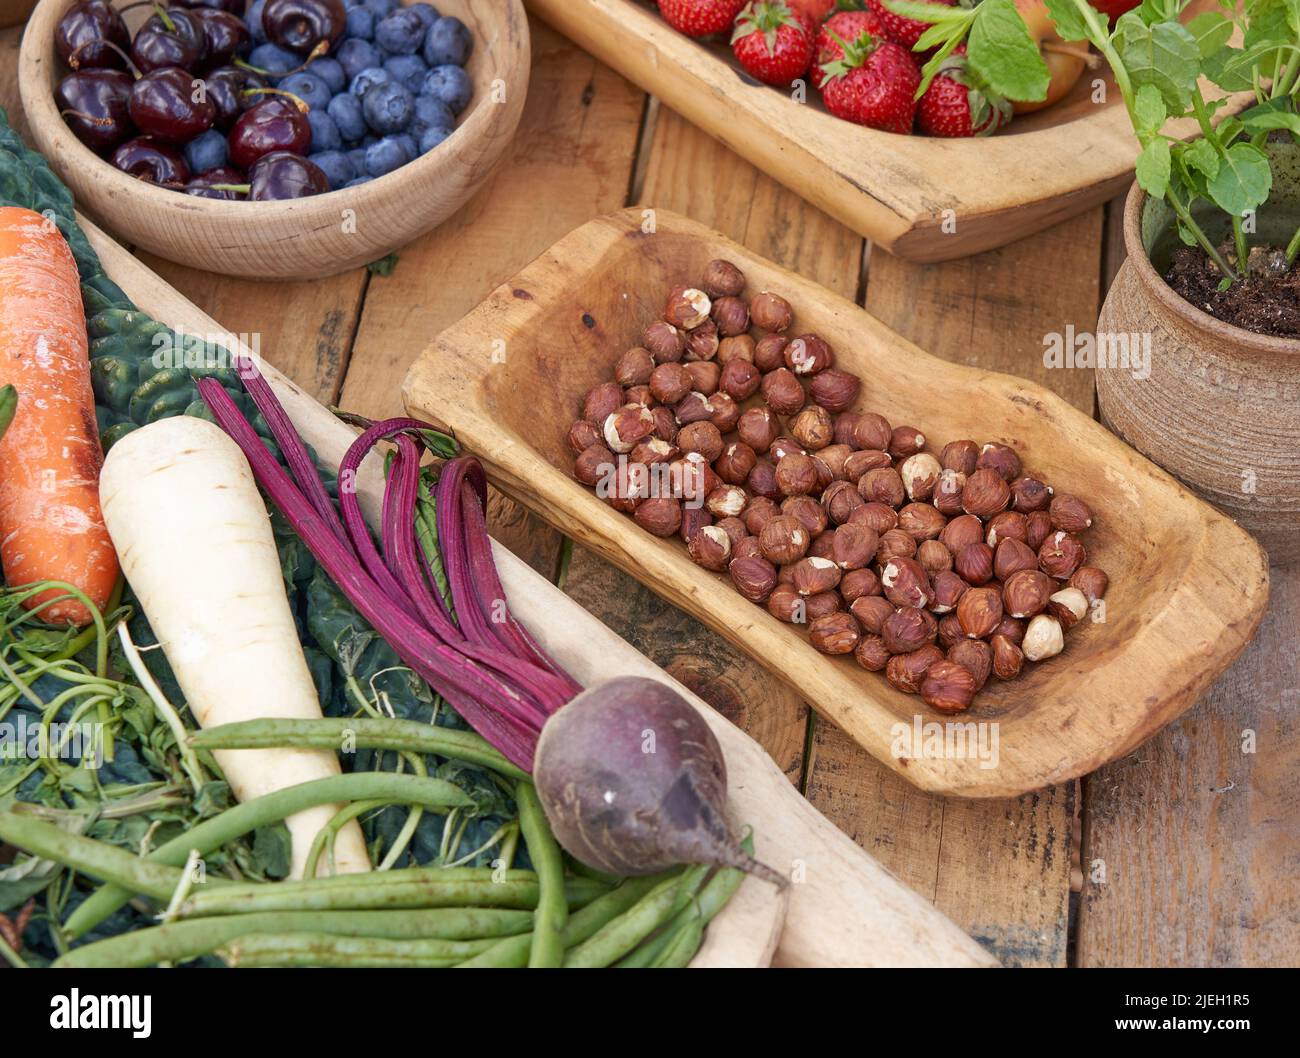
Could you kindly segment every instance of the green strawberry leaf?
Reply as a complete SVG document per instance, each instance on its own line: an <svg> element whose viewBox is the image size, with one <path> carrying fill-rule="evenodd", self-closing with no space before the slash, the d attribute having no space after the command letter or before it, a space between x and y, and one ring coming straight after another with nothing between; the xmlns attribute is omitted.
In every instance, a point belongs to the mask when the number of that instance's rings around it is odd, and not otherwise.
<svg viewBox="0 0 1300 1058"><path fill-rule="evenodd" d="M1073 0L1045 0L1046 6L1059 35L1067 41L1093 40L1086 22ZM1098 14L1098 18L1104 25L1104 18Z"/></svg>
<svg viewBox="0 0 1300 1058"><path fill-rule="evenodd" d="M1253 132L1284 129L1296 134L1300 134L1300 116L1290 109L1291 105L1289 100L1280 99L1267 101L1239 114L1238 118L1243 128Z"/></svg>
<svg viewBox="0 0 1300 1058"><path fill-rule="evenodd" d="M1136 177L1139 184L1152 198L1163 198L1168 188L1171 170L1170 142L1162 138L1151 140L1138 157L1136 164Z"/></svg>
<svg viewBox="0 0 1300 1058"><path fill-rule="evenodd" d="M1258 208L1268 197L1271 186L1271 172L1267 157L1262 150L1247 142L1238 142L1229 147L1221 156L1219 170L1208 182L1207 189L1210 197L1223 210L1234 216L1240 217Z"/></svg>
<svg viewBox="0 0 1300 1058"><path fill-rule="evenodd" d="M1186 27L1176 22L1160 22L1148 27L1134 11L1130 11L1118 20L1116 32L1120 55L1135 88L1149 83L1158 90L1170 108L1181 111L1189 105L1199 72L1201 55L1196 40Z"/></svg>
<svg viewBox="0 0 1300 1058"><path fill-rule="evenodd" d="M1192 18L1187 24L1187 28L1197 43L1202 59L1208 58L1227 44L1232 35L1234 27L1232 22L1219 12L1207 11Z"/></svg>
<svg viewBox="0 0 1300 1058"><path fill-rule="evenodd" d="M939 24L953 22L968 22L975 16L975 10L956 5L950 6L942 4L919 2L919 0L882 0L883 6L895 14L927 24Z"/></svg>
<svg viewBox="0 0 1300 1058"><path fill-rule="evenodd" d="M1134 98L1134 118L1137 131L1142 138L1153 136L1163 127L1168 115L1164 100L1159 91L1152 84L1143 84L1136 92Z"/></svg>
<svg viewBox="0 0 1300 1058"><path fill-rule="evenodd" d="M1178 19L1179 12L1185 4L1185 0L1143 0L1134 13L1147 25Z"/></svg>
<svg viewBox="0 0 1300 1058"><path fill-rule="evenodd" d="M984 0L975 10L969 36L967 57L971 68L982 82L996 94L1012 100L1035 101L1045 98L1050 78L1046 65L1012 0Z"/></svg>
<svg viewBox="0 0 1300 1058"><path fill-rule="evenodd" d="M1217 175L1220 167L1220 156L1213 143L1201 137L1185 147L1181 153L1181 160L1185 167L1196 170L1212 180Z"/></svg>
<svg viewBox="0 0 1300 1058"><path fill-rule="evenodd" d="M1229 92L1250 91L1253 86L1251 74L1254 55L1243 50L1225 47L1204 58L1203 70L1206 77L1217 86Z"/></svg>

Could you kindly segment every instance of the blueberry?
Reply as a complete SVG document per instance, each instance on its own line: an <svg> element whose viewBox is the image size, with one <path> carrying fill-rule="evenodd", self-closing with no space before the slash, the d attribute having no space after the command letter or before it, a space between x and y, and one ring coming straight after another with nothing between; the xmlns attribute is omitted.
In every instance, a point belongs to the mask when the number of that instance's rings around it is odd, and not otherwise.
<svg viewBox="0 0 1300 1058"><path fill-rule="evenodd" d="M375 21L375 16L371 10L361 6L355 6L346 11L346 26L345 35L347 39L356 39L368 41L373 40Z"/></svg>
<svg viewBox="0 0 1300 1058"><path fill-rule="evenodd" d="M407 9L418 15L426 28L439 18L440 14L431 4L420 2L408 5Z"/></svg>
<svg viewBox="0 0 1300 1058"><path fill-rule="evenodd" d="M403 145L394 137L383 137L366 150L366 172L373 177L383 176L405 164L410 160Z"/></svg>
<svg viewBox="0 0 1300 1058"><path fill-rule="evenodd" d="M229 157L227 139L222 133L214 129L209 129L185 144L183 152L187 165L194 174L226 165Z"/></svg>
<svg viewBox="0 0 1300 1058"><path fill-rule="evenodd" d="M379 141L379 137L372 134L368 134L363 137L360 143L363 148L368 148Z"/></svg>
<svg viewBox="0 0 1300 1058"><path fill-rule="evenodd" d="M360 99L350 93L345 92L334 96L326 108L328 116L332 118L342 138L350 142L359 141L367 132Z"/></svg>
<svg viewBox="0 0 1300 1058"><path fill-rule="evenodd" d="M345 186L349 188L361 185L371 181L374 178L368 175L362 175L348 182Z"/></svg>
<svg viewBox="0 0 1300 1058"><path fill-rule="evenodd" d="M262 20L262 13L267 0L253 0L246 12L245 21L251 37L255 44L265 43L268 39Z"/></svg>
<svg viewBox="0 0 1300 1058"><path fill-rule="evenodd" d="M307 119L311 129L311 150L316 151L336 151L342 147L342 136L337 124L324 109L313 108L308 112Z"/></svg>
<svg viewBox="0 0 1300 1058"><path fill-rule="evenodd" d="M381 49L390 54L411 54L419 51L425 32L424 23L419 15L404 8L399 8L379 20L375 27L374 38L375 42Z"/></svg>
<svg viewBox="0 0 1300 1058"><path fill-rule="evenodd" d="M332 95L344 90L348 81L348 77L342 66L337 59L330 56L323 56L310 62L306 68L310 72L324 81Z"/></svg>
<svg viewBox="0 0 1300 1058"><path fill-rule="evenodd" d="M473 87L469 77L461 67L450 65L441 65L433 68L426 77L420 94L431 96L442 102L450 108L454 114L458 114L468 105L473 93Z"/></svg>
<svg viewBox="0 0 1300 1058"><path fill-rule="evenodd" d="M295 53L271 43L263 43L254 48L248 58L248 63L256 68L268 71L268 78L274 83L301 65L301 58Z"/></svg>
<svg viewBox="0 0 1300 1058"><path fill-rule="evenodd" d="M418 147L421 155L429 152L438 146L453 133L454 129L447 127L433 127L424 131L420 137Z"/></svg>
<svg viewBox="0 0 1300 1058"><path fill-rule="evenodd" d="M366 122L373 131L381 135L402 132L409 124L414 111L414 96L394 80L385 83L374 85L362 98L363 112Z"/></svg>
<svg viewBox="0 0 1300 1058"><path fill-rule="evenodd" d="M333 94L325 81L314 73L302 70L283 79L278 87L304 100L311 109L326 108Z"/></svg>
<svg viewBox="0 0 1300 1058"><path fill-rule="evenodd" d="M349 88L350 93L362 99L372 88L380 84L393 82L391 75L381 67L368 67L353 78Z"/></svg>
<svg viewBox="0 0 1300 1058"><path fill-rule="evenodd" d="M364 172L366 168L366 148L362 147L356 147L347 152L348 157L354 170L359 173Z"/></svg>
<svg viewBox="0 0 1300 1058"><path fill-rule="evenodd" d="M359 39L348 39L341 44L336 53L336 57L342 67L347 80L351 81L364 69L380 66L384 57L375 46L368 41Z"/></svg>
<svg viewBox="0 0 1300 1058"><path fill-rule="evenodd" d="M349 154L336 150L327 150L312 153L308 156L324 173L332 190L341 187L356 177L357 173Z"/></svg>
<svg viewBox="0 0 1300 1058"><path fill-rule="evenodd" d="M407 156L408 160L412 160L419 156L418 144L415 138L410 134L404 132L391 137L399 142Z"/></svg>
<svg viewBox="0 0 1300 1058"><path fill-rule="evenodd" d="M428 72L428 68L418 55L396 55L388 58L383 62L383 67L392 77L396 81L413 93L418 92Z"/></svg>
<svg viewBox="0 0 1300 1058"><path fill-rule="evenodd" d="M398 0L363 0L363 6L370 10L377 20L382 18L396 9L398 5Z"/></svg>
<svg viewBox="0 0 1300 1058"><path fill-rule="evenodd" d="M468 29L459 19L452 17L441 17L428 27L423 44L423 54L428 66L448 65L463 66L469 56L472 46L472 38Z"/></svg>
<svg viewBox="0 0 1300 1058"><path fill-rule="evenodd" d="M415 100L414 113L409 130L413 136L419 137L427 130L433 128L453 129L455 125L455 117L444 103L430 96L420 95Z"/></svg>

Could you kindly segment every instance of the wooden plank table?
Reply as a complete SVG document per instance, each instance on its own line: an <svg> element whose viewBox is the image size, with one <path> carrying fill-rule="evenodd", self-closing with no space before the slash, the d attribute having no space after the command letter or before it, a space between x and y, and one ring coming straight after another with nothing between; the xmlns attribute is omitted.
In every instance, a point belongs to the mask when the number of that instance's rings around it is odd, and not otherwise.
<svg viewBox="0 0 1300 1058"><path fill-rule="evenodd" d="M1300 654L1300 571L1273 570L1273 607L1256 642L1198 706L1137 752L1082 780L1007 801L968 801L924 795L878 763L700 624L497 495L491 509L493 532L519 555L761 742L814 805L1009 965L1296 965L1300 960ZM262 354L318 398L370 416L398 412L401 377L428 339L565 233L588 219L628 204L682 212L859 302L901 333L939 356L1034 378L1089 412L1095 407L1091 372L1045 369L1040 358L1046 333L1093 328L1106 284L1122 257L1113 203L998 251L938 266L913 265L880 253L535 20L532 90L516 144L493 179L453 222L399 251L398 267L386 278L361 270L310 283L276 284L214 276L151 258L148 263L228 329L258 335ZM0 32L0 103L22 128L15 78L18 30Z"/></svg>

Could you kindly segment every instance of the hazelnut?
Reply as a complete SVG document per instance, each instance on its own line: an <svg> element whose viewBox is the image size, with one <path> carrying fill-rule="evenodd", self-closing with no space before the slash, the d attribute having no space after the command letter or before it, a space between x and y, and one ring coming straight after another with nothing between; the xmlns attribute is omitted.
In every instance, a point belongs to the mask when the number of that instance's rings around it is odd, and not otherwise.
<svg viewBox="0 0 1300 1058"><path fill-rule="evenodd" d="M1016 642L1004 635L995 634L990 641L993 656L992 661L992 671L1000 680L1011 680L1018 677L1022 669L1025 658L1023 652Z"/></svg>
<svg viewBox="0 0 1300 1058"><path fill-rule="evenodd" d="M805 598L805 608L808 621L814 621L819 618L842 610L842 602L837 591L828 591L801 598Z"/></svg>
<svg viewBox="0 0 1300 1058"><path fill-rule="evenodd" d="M848 476L844 470L849 458L853 454L848 445L834 443L817 451L814 458L821 461L825 466L830 475L830 480L844 480ZM825 483L829 486L829 480Z"/></svg>
<svg viewBox="0 0 1300 1058"><path fill-rule="evenodd" d="M743 485L757 461L756 453L749 445L738 441L726 446L714 463L714 470L724 482L734 485Z"/></svg>
<svg viewBox="0 0 1300 1058"><path fill-rule="evenodd" d="M838 480L825 460L821 458L821 452L813 453L811 457L817 473L817 486L815 491L820 495L833 481Z"/></svg>
<svg viewBox="0 0 1300 1058"><path fill-rule="evenodd" d="M723 259L714 259L705 268L702 287L710 296L716 298L726 296L735 297L743 291L745 283L745 275L735 264Z"/></svg>
<svg viewBox="0 0 1300 1058"><path fill-rule="evenodd" d="M902 459L918 453L925 447L925 435L915 428L906 425L895 427L892 432L890 442L887 448L890 455L896 459Z"/></svg>
<svg viewBox="0 0 1300 1058"><path fill-rule="evenodd" d="M703 508L683 505L681 525L678 534L683 541L689 544L692 537L702 528L712 524L713 520L711 514Z"/></svg>
<svg viewBox="0 0 1300 1058"><path fill-rule="evenodd" d="M628 456L630 461L651 466L671 463L681 455L680 450L674 445L654 437L650 437L636 446Z"/></svg>
<svg viewBox="0 0 1300 1058"><path fill-rule="evenodd" d="M830 413L825 409L815 404L809 404L790 420L789 429L792 436L807 449L816 450L823 449L830 445L833 439L833 424Z"/></svg>
<svg viewBox="0 0 1300 1058"><path fill-rule="evenodd" d="M961 712L969 707L975 694L975 678L967 668L951 660L943 660L931 664L920 687L921 696L926 703L939 712L949 714Z"/></svg>
<svg viewBox="0 0 1300 1058"><path fill-rule="evenodd" d="M699 326L709 319L712 304L708 295L701 290L685 286L678 286L671 291L663 313L664 320L676 328L690 330Z"/></svg>
<svg viewBox="0 0 1300 1058"><path fill-rule="evenodd" d="M767 522L780 513L780 509L774 500L759 495L750 500L741 517L744 522L749 533L756 536L760 533Z"/></svg>
<svg viewBox="0 0 1300 1058"><path fill-rule="evenodd" d="M581 418L590 422L603 425L611 414L619 410L626 402L622 387L613 381L597 385L589 390L584 397L582 413Z"/></svg>
<svg viewBox="0 0 1300 1058"><path fill-rule="evenodd" d="M889 449L893 431L889 423L884 417L874 413L864 413L855 424L855 437L858 447L862 449L885 451Z"/></svg>
<svg viewBox="0 0 1300 1058"><path fill-rule="evenodd" d="M944 661L943 652L934 644L929 644L910 654L900 654L892 656L886 666L886 677L895 688L906 693L918 694L929 669L934 665Z"/></svg>
<svg viewBox="0 0 1300 1058"><path fill-rule="evenodd" d="M881 534L898 527L898 514L891 506L878 502L870 502L861 504L852 514L851 521L855 524L861 524Z"/></svg>
<svg viewBox="0 0 1300 1058"><path fill-rule="evenodd" d="M732 432L737 426L741 412L739 406L731 396L725 393L719 392L714 394L709 398L713 411L709 421L724 434Z"/></svg>
<svg viewBox="0 0 1300 1058"><path fill-rule="evenodd" d="M771 595L776 586L776 568L763 557L735 557L729 564L728 571L736 588L743 597L754 603L761 603Z"/></svg>
<svg viewBox="0 0 1300 1058"><path fill-rule="evenodd" d="M1067 632L1087 615L1089 603L1083 592L1076 588L1067 587L1052 594L1049 598L1046 612L1060 623L1063 630Z"/></svg>
<svg viewBox="0 0 1300 1058"><path fill-rule="evenodd" d="M717 527L723 530L728 536L731 542L734 556L734 548L744 539L748 537L748 531L742 519L737 516L725 516L716 523Z"/></svg>
<svg viewBox="0 0 1300 1058"><path fill-rule="evenodd" d="M1037 556L1028 545L1017 539L1007 538L1000 541L995 549L993 568L995 577L1005 583L1014 573L1024 570L1031 570L1037 568Z"/></svg>
<svg viewBox="0 0 1300 1058"><path fill-rule="evenodd" d="M855 482L865 474L872 470L892 467L892 460L885 451L874 450L855 450L847 457L844 464L844 477Z"/></svg>
<svg viewBox="0 0 1300 1058"><path fill-rule="evenodd" d="M671 409L661 405L651 409L655 423L654 435L656 439L662 440L671 443L675 441L678 430L678 426L675 415Z"/></svg>
<svg viewBox="0 0 1300 1058"><path fill-rule="evenodd" d="M813 491L817 483L817 472L812 458L799 452L791 452L780 459L776 466L776 479L778 487L785 496L805 495Z"/></svg>
<svg viewBox="0 0 1300 1058"><path fill-rule="evenodd" d="M792 322L792 313L791 306L782 296L763 290L753 298L750 305L750 315L754 326L764 331L778 333L783 332L788 329Z"/></svg>
<svg viewBox="0 0 1300 1058"><path fill-rule="evenodd" d="M747 444L757 452L766 452L779 435L779 421L770 409L761 407L748 409L741 416L737 424L737 431L741 440Z"/></svg>
<svg viewBox="0 0 1300 1058"><path fill-rule="evenodd" d="M639 405L652 409L660 403L653 395L648 385L629 386L624 392L625 405Z"/></svg>
<svg viewBox="0 0 1300 1058"><path fill-rule="evenodd" d="M808 557L814 557L833 561L833 551L834 533L830 531L824 531L814 535L808 551Z"/></svg>
<svg viewBox="0 0 1300 1058"><path fill-rule="evenodd" d="M969 514L982 518L989 518L1005 509L1010 501L1010 492L1007 482L994 470L987 467L978 469L968 476L963 490L962 507Z"/></svg>
<svg viewBox="0 0 1300 1058"><path fill-rule="evenodd" d="M795 518L785 515L779 515L768 521L759 534L761 551L766 559L778 566L796 562L806 554L811 538L807 529Z"/></svg>
<svg viewBox="0 0 1300 1058"><path fill-rule="evenodd" d="M739 559L763 559L757 536L747 535L737 543L733 543L732 561Z"/></svg>
<svg viewBox="0 0 1300 1058"><path fill-rule="evenodd" d="M577 420L571 426L568 432L567 441L571 449L575 454L579 454L593 445L601 444L604 437L595 424L586 420Z"/></svg>
<svg viewBox="0 0 1300 1058"><path fill-rule="evenodd" d="M863 499L868 502L878 502L893 507L898 507L904 502L906 495L903 483L898 471L891 467L883 467L869 471L859 479L857 487Z"/></svg>
<svg viewBox="0 0 1300 1058"><path fill-rule="evenodd" d="M652 354L643 347L638 346L629 349L621 356L615 367L615 379L623 386L643 385L648 383L655 364Z"/></svg>
<svg viewBox="0 0 1300 1058"><path fill-rule="evenodd" d="M866 566L873 560L878 544L877 534L865 526L849 524L841 525L834 531L831 556L842 570L857 570Z"/></svg>
<svg viewBox="0 0 1300 1058"><path fill-rule="evenodd" d="M1042 482L1031 477L1021 476L1012 481L1010 485L1014 509L1026 514L1048 508L1054 490Z"/></svg>
<svg viewBox="0 0 1300 1058"><path fill-rule="evenodd" d="M898 513L898 527L909 534L918 542L936 540L946 525L947 520L930 504L922 502L914 502L903 507Z"/></svg>
<svg viewBox="0 0 1300 1058"><path fill-rule="evenodd" d="M898 468L907 496L914 501L930 501L942 469L937 459L928 453L917 453L905 459Z"/></svg>
<svg viewBox="0 0 1300 1058"><path fill-rule="evenodd" d="M806 601L788 584L778 584L770 593L767 600L768 611L779 620L789 623L803 624L807 622Z"/></svg>
<svg viewBox="0 0 1300 1058"><path fill-rule="evenodd" d="M834 562L827 558L806 557L795 563L792 575L792 584L801 595L808 596L834 590L840 582L841 570Z"/></svg>
<svg viewBox="0 0 1300 1058"><path fill-rule="evenodd" d="M896 608L886 599L874 593L857 597L850 605L850 610L866 630L875 634L880 634L887 619L894 613Z"/></svg>
<svg viewBox="0 0 1300 1058"><path fill-rule="evenodd" d="M934 594L928 576L918 562L910 558L901 557L890 559L882 564L880 578L886 597L897 606L903 607L926 608L934 604Z"/></svg>
<svg viewBox="0 0 1300 1058"><path fill-rule="evenodd" d="M882 590L878 577L874 571L868 568L859 568L846 571L841 580L840 591L847 604L851 604L861 597L881 596Z"/></svg>
<svg viewBox="0 0 1300 1058"><path fill-rule="evenodd" d="M604 422L603 435L608 447L618 454L627 454L640 442L650 436L654 427L654 417L649 409L639 405L627 405L608 416Z"/></svg>
<svg viewBox="0 0 1300 1058"><path fill-rule="evenodd" d="M969 476L976 469L979 452L979 446L972 440L959 440L948 443L944 448L940 457L940 462L943 468L957 472L964 476Z"/></svg>
<svg viewBox="0 0 1300 1058"><path fill-rule="evenodd" d="M748 305L736 296L723 296L714 301L711 313L712 319L720 335L724 337L735 337L748 331L750 322Z"/></svg>
<svg viewBox="0 0 1300 1058"><path fill-rule="evenodd" d="M1031 661L1039 661L1060 654L1064 647L1064 635L1060 624L1055 618L1044 614L1040 614L1029 621L1021 648L1025 657Z"/></svg>
<svg viewBox="0 0 1300 1058"><path fill-rule="evenodd" d="M789 340L778 334L767 334L756 342L754 352L754 362L761 372L765 374L778 368L784 366L784 349Z"/></svg>
<svg viewBox="0 0 1300 1058"><path fill-rule="evenodd" d="M951 571L953 563L953 557L945 545L934 539L920 541L915 557L932 577L941 572Z"/></svg>
<svg viewBox="0 0 1300 1058"><path fill-rule="evenodd" d="M1024 542L1027 535L1027 518L1023 514L1013 511L1003 511L990 519L986 526L985 541L990 546L996 548L1003 539L1012 539Z"/></svg>
<svg viewBox="0 0 1300 1058"><path fill-rule="evenodd" d="M754 364L744 359L734 358L726 362L722 369L719 384L720 389L738 401L746 400L757 391L761 383L762 375Z"/></svg>
<svg viewBox="0 0 1300 1058"><path fill-rule="evenodd" d="M714 358L720 346L719 332L715 323L710 318L697 327L687 332L686 338L685 360L690 361L706 361Z"/></svg>
<svg viewBox="0 0 1300 1058"><path fill-rule="evenodd" d="M661 537L667 537L676 534L681 526L682 514L682 505L678 499L657 497L646 499L637 506L633 516L638 525L652 534Z"/></svg>
<svg viewBox="0 0 1300 1058"><path fill-rule="evenodd" d="M988 583L993 577L993 551L986 543L976 543L965 546L954 558L954 570L972 586L980 586Z"/></svg>
<svg viewBox="0 0 1300 1058"><path fill-rule="evenodd" d="M970 585L957 574L951 571L943 570L934 575L932 582L935 598L932 611L941 615L954 611L962 596L969 590Z"/></svg>
<svg viewBox="0 0 1300 1058"><path fill-rule="evenodd" d="M784 363L791 371L800 376L812 376L832 366L835 360L830 345L817 335L807 334L794 339L787 344L784 350Z"/></svg>
<svg viewBox="0 0 1300 1058"><path fill-rule="evenodd" d="M828 368L813 376L809 388L811 399L820 406L833 413L844 412L854 404L860 394L861 382L857 375L835 368Z"/></svg>
<svg viewBox="0 0 1300 1058"><path fill-rule="evenodd" d="M1086 549L1076 538L1064 531L1056 531L1045 540L1038 553L1038 563L1043 572L1054 578L1064 580L1069 578L1086 560Z"/></svg>
<svg viewBox="0 0 1300 1058"><path fill-rule="evenodd" d="M831 655L847 654L853 652L860 640L861 634L857 623L851 614L842 611L833 613L814 619L809 626L809 637L811 645L820 652Z"/></svg>
<svg viewBox="0 0 1300 1058"><path fill-rule="evenodd" d="M895 610L885 620L880 633L886 647L892 655L910 653L929 643L933 643L937 636L938 624L937 619L926 610L907 607Z"/></svg>
<svg viewBox="0 0 1300 1058"><path fill-rule="evenodd" d="M1075 571L1070 577L1068 582L1069 586L1080 590L1091 605L1105 596L1108 585L1108 575L1098 567L1084 566Z"/></svg>
<svg viewBox="0 0 1300 1058"><path fill-rule="evenodd" d="M682 361L686 346L684 334L674 326L662 320L651 323L643 332L641 338L641 345L649 351L657 364Z"/></svg>
<svg viewBox="0 0 1300 1058"><path fill-rule="evenodd" d="M822 494L821 501L827 512L831 522L837 525L843 524L850 520L857 508L863 506L864 501L856 488L847 481L833 481Z"/></svg>
<svg viewBox="0 0 1300 1058"><path fill-rule="evenodd" d="M723 529L716 525L709 525L703 527L693 535L688 544L688 550L691 557L697 564L708 570L719 572L727 568L732 549L732 540Z"/></svg>
<svg viewBox="0 0 1300 1058"><path fill-rule="evenodd" d="M799 442L793 438L782 434L774 440L768 450L768 457L777 462L791 453L808 454Z"/></svg>
<svg viewBox="0 0 1300 1058"><path fill-rule="evenodd" d="M958 471L945 469L940 472L931 501L938 510L947 517L953 517L962 514L962 495L966 481L966 475Z"/></svg>
<svg viewBox="0 0 1300 1058"><path fill-rule="evenodd" d="M794 495L782 501L780 508L781 513L798 519L807 529L814 540L827 529L828 516L822 505L809 495Z"/></svg>
<svg viewBox="0 0 1300 1058"><path fill-rule="evenodd" d="M700 506L709 493L719 486L720 481L707 462L697 453L688 453L670 465L670 480L672 484L673 494L695 506Z"/></svg>
<svg viewBox="0 0 1300 1058"><path fill-rule="evenodd" d="M743 488L732 485L722 485L709 492L705 501L705 508L716 518L737 517L742 513L746 505L748 498Z"/></svg>
<svg viewBox="0 0 1300 1058"><path fill-rule="evenodd" d="M966 641L965 635L961 628L960 623L955 613L949 613L942 616L939 621L938 644L945 649L949 649L958 642Z"/></svg>
<svg viewBox="0 0 1300 1058"><path fill-rule="evenodd" d="M672 407L679 426L685 426L695 422L700 422L710 420L714 412L714 407L709 398L700 393L692 391Z"/></svg>
<svg viewBox="0 0 1300 1058"><path fill-rule="evenodd" d="M690 389L701 393L707 397L712 397L719 390L721 367L715 361L690 361L685 366L690 378Z"/></svg>
<svg viewBox="0 0 1300 1058"><path fill-rule="evenodd" d="M879 635L862 635L854 653L855 659L861 666L869 671L878 672L884 669L888 663L890 655Z"/></svg>
<svg viewBox="0 0 1300 1058"><path fill-rule="evenodd" d="M1030 618L1040 613L1046 608L1048 600L1054 589L1053 581L1044 573L1036 569L1018 571L1010 576L1003 586L1003 600L1006 613L1012 618Z"/></svg>
<svg viewBox="0 0 1300 1058"><path fill-rule="evenodd" d="M981 640L964 639L948 649L947 660L959 664L971 673L975 681L974 689L977 694L986 684L992 668L993 652L990 645Z"/></svg>
<svg viewBox="0 0 1300 1058"><path fill-rule="evenodd" d="M802 385L794 374L785 368L777 368L764 376L760 386L763 397L771 409L779 415L793 415L804 406L805 396Z"/></svg>
<svg viewBox="0 0 1300 1058"><path fill-rule="evenodd" d="M944 528L939 537L940 541L955 555L961 552L965 547L982 541L984 535L983 526L979 519L971 515L963 514L951 520Z"/></svg>
<svg viewBox="0 0 1300 1058"><path fill-rule="evenodd" d="M575 462L574 475L577 480L588 486L595 486L600 480L613 472L616 457L605 445L598 443L590 446L579 454Z"/></svg>
<svg viewBox="0 0 1300 1058"><path fill-rule="evenodd" d="M755 355L755 341L750 335L746 334L723 338L720 342L717 357L718 362L724 366L733 360L741 360L753 364Z"/></svg>
<svg viewBox="0 0 1300 1058"><path fill-rule="evenodd" d="M1026 521L1026 544L1036 551L1040 548L1052 531L1050 516L1047 510L1039 510L1028 513Z"/></svg>
<svg viewBox="0 0 1300 1058"><path fill-rule="evenodd" d="M990 443L983 446L977 460L977 468L986 468L995 471L1008 484L1021 476L1022 468L1020 458L1012 448L1002 444Z"/></svg>
<svg viewBox="0 0 1300 1058"><path fill-rule="evenodd" d="M857 412L845 412L836 416L834 426L834 443L847 445L851 448L857 447L854 432L857 424L861 417Z"/></svg>
<svg viewBox="0 0 1300 1058"><path fill-rule="evenodd" d="M1090 507L1082 500L1070 495L1060 495L1051 500L1049 513L1054 529L1072 533L1080 533L1092 526L1093 516Z"/></svg>
<svg viewBox="0 0 1300 1058"><path fill-rule="evenodd" d="M783 496L776 479L775 467L770 461L759 459L751 471L746 483L748 490L757 497L764 497L775 500L779 499Z"/></svg>
<svg viewBox="0 0 1300 1058"><path fill-rule="evenodd" d="M670 362L653 367L648 383L651 394L662 404L675 405L682 401L692 390L692 375L682 363Z"/></svg>
<svg viewBox="0 0 1300 1058"><path fill-rule="evenodd" d="M917 543L913 537L900 528L895 528L879 534L875 560L882 566L894 558L913 558L917 550Z"/></svg>
<svg viewBox="0 0 1300 1058"><path fill-rule="evenodd" d="M1023 640L1026 624L1026 620L1005 616L995 631L993 636L1004 636L1017 646ZM1005 607L1005 590L1004 592L1004 609Z"/></svg>
<svg viewBox="0 0 1300 1058"><path fill-rule="evenodd" d="M604 499L611 507L623 513L632 514L649 495L649 471L644 465L619 461L596 483L597 495Z"/></svg>
<svg viewBox="0 0 1300 1058"><path fill-rule="evenodd" d="M990 635L1003 618L1003 604L1001 591L996 587L972 587L961 596L955 611L962 629L968 638L982 638Z"/></svg>
<svg viewBox="0 0 1300 1058"><path fill-rule="evenodd" d="M710 462L717 459L722 453L724 447L721 432L711 422L702 421L691 423L682 427L677 436L677 446L685 453L697 453Z"/></svg>

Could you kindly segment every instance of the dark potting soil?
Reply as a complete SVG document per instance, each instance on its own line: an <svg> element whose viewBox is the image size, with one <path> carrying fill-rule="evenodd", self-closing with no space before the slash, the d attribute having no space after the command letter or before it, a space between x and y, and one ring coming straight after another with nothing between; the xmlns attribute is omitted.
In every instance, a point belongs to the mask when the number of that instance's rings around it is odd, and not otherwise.
<svg viewBox="0 0 1300 1058"><path fill-rule="evenodd" d="M1171 264L1163 277L1169 286L1187 301L1223 322L1261 335L1300 339L1300 267L1286 268L1283 250L1259 247L1252 249L1246 278L1237 280L1225 290L1218 289L1223 275L1200 248L1180 247L1173 252Z"/></svg>

